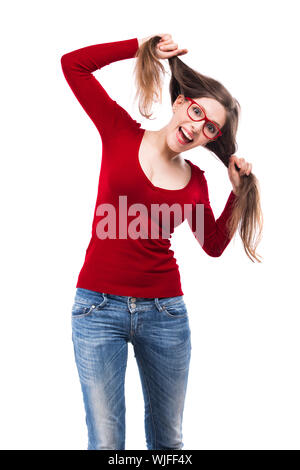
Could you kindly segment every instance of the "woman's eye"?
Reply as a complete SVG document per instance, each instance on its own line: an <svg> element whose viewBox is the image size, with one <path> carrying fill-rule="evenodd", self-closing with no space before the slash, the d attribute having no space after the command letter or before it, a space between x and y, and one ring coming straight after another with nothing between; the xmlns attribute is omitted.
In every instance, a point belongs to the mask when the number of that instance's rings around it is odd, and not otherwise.
<svg viewBox="0 0 300 470"><path fill-rule="evenodd" d="M195 111L197 115L201 115L201 110L199 108L195 107L194 109L194 113Z"/></svg>
<svg viewBox="0 0 300 470"><path fill-rule="evenodd" d="M216 131L216 128L212 125L208 124L207 126L209 130L209 131L214 132Z"/></svg>

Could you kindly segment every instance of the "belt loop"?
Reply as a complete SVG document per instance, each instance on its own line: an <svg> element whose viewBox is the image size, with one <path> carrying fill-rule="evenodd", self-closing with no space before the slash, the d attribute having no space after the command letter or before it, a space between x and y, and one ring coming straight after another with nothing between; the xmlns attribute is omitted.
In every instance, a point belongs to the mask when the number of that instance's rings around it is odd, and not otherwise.
<svg viewBox="0 0 300 470"><path fill-rule="evenodd" d="M164 310L163 309L159 302L158 298L154 298L155 304L158 310L160 311Z"/></svg>

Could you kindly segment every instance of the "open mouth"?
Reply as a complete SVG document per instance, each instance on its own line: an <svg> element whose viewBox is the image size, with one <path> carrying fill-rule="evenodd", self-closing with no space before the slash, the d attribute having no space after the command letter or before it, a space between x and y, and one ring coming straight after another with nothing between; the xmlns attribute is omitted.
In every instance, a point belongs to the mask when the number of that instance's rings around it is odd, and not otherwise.
<svg viewBox="0 0 300 470"><path fill-rule="evenodd" d="M188 144L194 141L192 140L194 139L190 139L185 132L181 126L180 125L176 133L177 138L180 143L186 145L184 144Z"/></svg>

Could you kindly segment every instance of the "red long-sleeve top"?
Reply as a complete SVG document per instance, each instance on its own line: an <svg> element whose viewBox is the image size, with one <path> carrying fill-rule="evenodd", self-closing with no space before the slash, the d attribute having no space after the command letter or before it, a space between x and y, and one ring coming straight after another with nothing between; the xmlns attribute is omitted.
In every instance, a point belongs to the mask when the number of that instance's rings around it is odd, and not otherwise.
<svg viewBox="0 0 300 470"><path fill-rule="evenodd" d="M94 76L93 72L113 62L125 59L134 58L138 49L138 38L94 45L78 49L63 55L61 59L63 73L72 91L97 128L102 139L102 156L97 196L92 227L92 234L86 253L84 263L78 277L77 287L113 294L148 298L177 296L183 295L178 265L170 241L174 229L187 218L189 224L197 240L207 254L213 257L220 256L230 241L225 226L227 220L231 213L236 195L231 191L222 214L216 221L210 205L207 183L204 173L198 166L186 159L192 170L190 182L182 189L170 190L154 186L143 171L138 158L139 150L145 129L135 120L116 101L112 100L106 91ZM167 230L162 219L152 214L151 209L156 204L160 206L165 203L170 207L175 204L182 209L183 216L179 220L170 214L170 226ZM196 227L196 204L202 204L203 236L199 237ZM184 203L192 210L193 219L184 216ZM147 229L147 221L149 227L156 227L159 234L151 238L151 228ZM132 236L134 229L142 235ZM139 218L140 224L133 222ZM110 234L105 238L105 231Z"/></svg>

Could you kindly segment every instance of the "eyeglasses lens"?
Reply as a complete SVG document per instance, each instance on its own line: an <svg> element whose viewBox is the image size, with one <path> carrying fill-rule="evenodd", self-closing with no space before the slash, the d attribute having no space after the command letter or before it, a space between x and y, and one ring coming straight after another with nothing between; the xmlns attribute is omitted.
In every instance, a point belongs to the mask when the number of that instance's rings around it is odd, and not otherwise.
<svg viewBox="0 0 300 470"><path fill-rule="evenodd" d="M201 107L200 107L193 104L188 108L188 113L190 118L197 121L200 121L204 119L204 112ZM219 131L218 127L213 123L210 121L206 121L205 125L203 129L204 134L207 138L212 139L216 137Z"/></svg>

